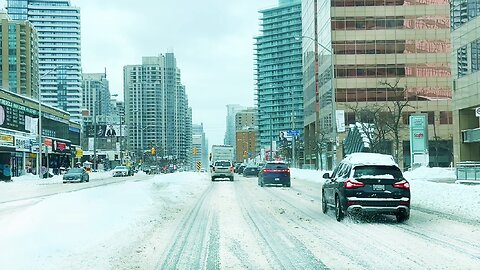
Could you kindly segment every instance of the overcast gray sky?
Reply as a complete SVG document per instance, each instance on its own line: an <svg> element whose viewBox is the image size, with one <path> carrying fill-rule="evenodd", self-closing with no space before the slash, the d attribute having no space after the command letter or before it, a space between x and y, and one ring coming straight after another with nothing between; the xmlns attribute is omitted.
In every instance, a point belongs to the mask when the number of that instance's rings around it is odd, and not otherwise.
<svg viewBox="0 0 480 270"><path fill-rule="evenodd" d="M141 64L141 56L153 56L166 52L174 52L182 75L182 82L186 87L190 104L193 109L193 122L197 124L203 122L210 145L223 143L227 104L254 105L253 54L253 37L259 33L259 10L276 6L278 0L244 0L240 1L226 0L206 0L202 1L188 0L136 0L71 0L72 4L81 8L82 34L82 65L84 74L102 72L106 67L111 93L123 96L122 74L124 65ZM4 7L6 1L0 1Z"/></svg>
<svg viewBox="0 0 480 270"><path fill-rule="evenodd" d="M210 145L222 143L225 130L226 104L254 105L253 54L253 37L259 33L259 10L276 6L277 0L244 0L240 1L224 0L207 0L203 1L187 0L144 0L140 1L120 0L75 0L71 3L81 8L82 28L82 64L84 72L102 72L106 66L108 78L111 84L111 92L123 95L122 71L124 64L141 64L141 57L157 55L161 53L173 51L177 59L177 63L182 73L182 81L186 86L190 104L193 109L193 122L197 124L203 122Z"/></svg>

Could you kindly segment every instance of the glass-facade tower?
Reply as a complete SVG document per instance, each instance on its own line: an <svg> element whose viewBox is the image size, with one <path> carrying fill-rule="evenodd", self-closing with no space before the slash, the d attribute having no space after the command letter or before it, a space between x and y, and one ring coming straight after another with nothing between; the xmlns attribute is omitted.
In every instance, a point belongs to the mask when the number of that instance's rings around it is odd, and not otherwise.
<svg viewBox="0 0 480 270"><path fill-rule="evenodd" d="M261 34L256 38L255 53L256 100L258 133L257 142L257 150L275 148L281 131L296 130L300 131L300 137L303 133L303 97L302 74L302 42L301 1L290 0L292 1L279 1L279 6L274 8L261 10Z"/></svg>

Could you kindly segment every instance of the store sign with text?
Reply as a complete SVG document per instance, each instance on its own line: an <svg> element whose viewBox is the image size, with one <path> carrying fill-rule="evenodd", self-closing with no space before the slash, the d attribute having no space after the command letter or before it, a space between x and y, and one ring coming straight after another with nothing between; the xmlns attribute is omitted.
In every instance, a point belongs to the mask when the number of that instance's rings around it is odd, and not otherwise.
<svg viewBox="0 0 480 270"><path fill-rule="evenodd" d="M14 147L14 136L10 135L2 134L0 134L0 146L10 147Z"/></svg>

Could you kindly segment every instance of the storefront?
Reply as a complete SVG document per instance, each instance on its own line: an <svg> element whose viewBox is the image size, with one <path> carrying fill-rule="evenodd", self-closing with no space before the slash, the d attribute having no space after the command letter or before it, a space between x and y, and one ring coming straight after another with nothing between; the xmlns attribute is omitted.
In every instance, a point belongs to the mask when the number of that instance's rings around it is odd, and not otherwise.
<svg viewBox="0 0 480 270"><path fill-rule="evenodd" d="M0 134L0 181L10 181L12 176L12 153L15 153L14 141L14 137L12 135L4 134Z"/></svg>
<svg viewBox="0 0 480 270"><path fill-rule="evenodd" d="M37 173L37 164L41 161L37 158L40 147L42 147L42 166L51 166L57 170L62 166L66 168L70 166L71 148L71 144L70 137L74 137L79 145L80 129L80 125L70 121L70 116L68 112L43 104L42 108L41 122L39 116L39 105L37 101L11 92L0 89L0 178L7 178L13 176L19 176L28 172ZM39 136L38 131L40 123L42 127L41 135L42 135L41 143L39 147ZM75 127L72 131L70 127Z"/></svg>
<svg viewBox="0 0 480 270"><path fill-rule="evenodd" d="M71 167L71 143L68 141L57 139L52 139L51 150L49 153L49 166L52 170L53 174L59 174L61 171Z"/></svg>

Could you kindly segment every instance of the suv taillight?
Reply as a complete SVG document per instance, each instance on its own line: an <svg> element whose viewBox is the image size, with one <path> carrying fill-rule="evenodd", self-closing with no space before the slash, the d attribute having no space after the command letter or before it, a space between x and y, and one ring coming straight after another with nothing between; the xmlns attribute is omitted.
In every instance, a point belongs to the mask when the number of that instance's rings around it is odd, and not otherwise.
<svg viewBox="0 0 480 270"><path fill-rule="evenodd" d="M344 187L347 189L352 189L364 187L366 185L362 182L360 182L356 180L352 179L347 179L344 183Z"/></svg>
<svg viewBox="0 0 480 270"><path fill-rule="evenodd" d="M235 168L232 166L231 168L230 166L230 171L233 172L234 172Z"/></svg>
<svg viewBox="0 0 480 270"><path fill-rule="evenodd" d="M393 187L403 189L409 189L410 187L410 185L408 181L404 180L397 182L393 184Z"/></svg>

